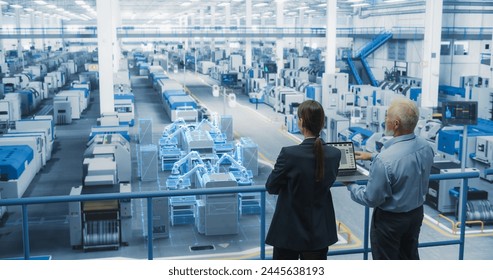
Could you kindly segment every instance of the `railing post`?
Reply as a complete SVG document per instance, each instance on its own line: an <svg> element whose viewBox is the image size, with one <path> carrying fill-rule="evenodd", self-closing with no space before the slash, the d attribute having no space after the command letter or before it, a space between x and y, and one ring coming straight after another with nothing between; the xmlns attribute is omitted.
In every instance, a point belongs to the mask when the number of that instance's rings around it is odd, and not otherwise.
<svg viewBox="0 0 493 280"><path fill-rule="evenodd" d="M365 211L364 228L364 245L363 243L364 249L363 258L364 260L368 260L369 244L369 229L370 231L369 224L370 224L369 221L370 220L369 215L370 209L369 207L365 207Z"/></svg>
<svg viewBox="0 0 493 280"><path fill-rule="evenodd" d="M464 258L465 237L466 217L467 204L468 184L468 179L464 177L463 181L461 194L459 195L463 198L459 201L461 202L460 221L461 224L460 229L460 235L459 254L459 260L463 260Z"/></svg>
<svg viewBox="0 0 493 280"><path fill-rule="evenodd" d="M147 232L148 232L147 236L148 240L148 260L152 260L153 258L153 210L152 197L147 197L147 212L148 228Z"/></svg>
<svg viewBox="0 0 493 280"><path fill-rule="evenodd" d="M28 216L27 205L23 203L22 208L22 219L23 217L22 223L23 235L24 255L24 259L29 261L30 257L30 252L29 235L28 220Z"/></svg>
<svg viewBox="0 0 493 280"><path fill-rule="evenodd" d="M260 227L260 251L261 249L260 256L260 257L263 261L265 258L265 228L266 224L265 219L266 195L266 191L262 191L261 193L260 191L261 199L261 208Z"/></svg>

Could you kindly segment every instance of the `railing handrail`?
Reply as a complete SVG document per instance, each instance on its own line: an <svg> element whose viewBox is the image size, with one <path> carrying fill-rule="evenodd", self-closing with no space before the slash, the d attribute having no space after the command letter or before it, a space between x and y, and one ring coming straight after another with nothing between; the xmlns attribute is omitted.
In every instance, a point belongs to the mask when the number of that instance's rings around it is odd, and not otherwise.
<svg viewBox="0 0 493 280"><path fill-rule="evenodd" d="M185 196L194 195L205 195L216 194L237 193L260 192L266 192L265 186L257 185L252 186L230 187L210 188L186 189L155 191L130 192L128 193L113 193L91 194L84 194L73 196L69 195L51 196L36 197L14 198L0 199L0 206L28 205L35 204L44 204L51 203L72 202L91 201L104 200L112 200L139 199L165 197Z"/></svg>
<svg viewBox="0 0 493 280"><path fill-rule="evenodd" d="M152 219L153 215L152 199L159 197L167 197L197 195L206 195L232 193L239 193L260 192L261 196L260 241L260 258L265 260L265 200L266 188L262 185L249 186L189 189L119 193L92 194L55 196L0 199L0 206L7 206L22 205L22 211L23 238L24 250L24 259L30 259L29 236L27 206L33 204L37 204L107 200L115 199L119 200L134 199L147 199L148 233L148 259L152 261L153 257ZM465 242L465 219L466 209L465 205L466 201L463 199L461 209L460 238L456 239L434 242L420 243L418 247L427 247L453 245L459 245L459 259L463 259L463 254ZM368 254L371 249L368 244L369 216L369 208L365 207L364 243L363 248L346 250L330 251L328 255L337 255L363 253L364 259L368 259ZM462 179L464 188L462 189L461 196L466 195L468 187L467 182L468 178L476 178L480 176L479 172L475 171L471 172L442 174L430 174L430 181L437 180ZM335 182L334 187L343 186L340 182ZM493 173L493 170L489 169L484 173ZM365 183L365 181L357 181L360 183Z"/></svg>

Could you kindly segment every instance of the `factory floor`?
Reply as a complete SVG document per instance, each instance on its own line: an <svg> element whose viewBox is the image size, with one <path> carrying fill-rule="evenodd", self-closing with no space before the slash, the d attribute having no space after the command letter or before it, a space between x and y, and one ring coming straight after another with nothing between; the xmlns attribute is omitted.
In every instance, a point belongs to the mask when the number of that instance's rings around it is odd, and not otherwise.
<svg viewBox="0 0 493 280"><path fill-rule="evenodd" d="M258 144L259 158L259 175L254 178L254 184L263 185L282 146L293 145L300 142L300 136L287 133L284 123L284 116L275 112L267 105L250 103L247 96L236 91L236 103L233 108L225 97L213 97L211 87L215 82L206 76L189 72L173 74L173 78L185 84L192 95L211 112L233 116L234 139L246 136ZM146 259L148 250L145 229L145 200L132 200L132 236L127 245L113 250L82 251L71 247L68 217L68 207L67 203L29 206L30 246L32 256L49 256L55 260L120 259ZM259 215L241 215L239 233L231 235L207 236L200 234L193 224L171 226L168 238L155 238L153 251L155 259L259 259ZM52 158L31 183L24 196L68 195L72 187L80 185L82 177L82 157L91 127L99 116L99 96L97 91L92 91L90 105L81 118L68 125L57 126ZM157 181L139 181L137 151L138 119L152 119L152 142L157 144L164 128L171 121L162 108L159 98L146 76L131 76L135 102L136 126L131 128L132 142L132 191L157 190L165 184L167 173L159 171ZM352 202L345 187L336 187L333 192L336 215L340 226L339 241L328 250L335 251L361 248L363 237L364 207ZM0 222L0 259L23 257L21 213L19 207L10 207ZM482 233L476 224L467 228L464 259L473 260L493 260L493 225L485 225ZM438 217L438 212L425 205L425 217L420 242L444 241L458 238L446 220ZM420 248L421 258L425 260L457 260L459 255L459 245ZM268 227L275 204L275 197L267 195L266 215ZM330 256L327 259L346 260L362 260L362 254ZM271 258L271 248L267 246L267 258ZM486 188L491 188L490 183L480 182Z"/></svg>

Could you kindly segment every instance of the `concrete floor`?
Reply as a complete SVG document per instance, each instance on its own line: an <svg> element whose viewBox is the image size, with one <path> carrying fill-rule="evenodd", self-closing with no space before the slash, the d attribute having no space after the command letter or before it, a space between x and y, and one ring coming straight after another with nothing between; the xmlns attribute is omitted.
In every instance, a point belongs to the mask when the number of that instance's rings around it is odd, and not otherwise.
<svg viewBox="0 0 493 280"><path fill-rule="evenodd" d="M259 176L254 178L254 184L263 184L282 146L292 145L300 142L299 136L289 134L284 127L284 117L265 104L250 104L246 95L237 93L237 104L233 109L228 106L222 97L212 97L210 85L215 82L203 75L190 73L173 75L176 80L183 82L194 96L198 100L211 111L232 116L235 139L244 136L248 136L259 145L259 157L260 163ZM145 220L145 201L133 200L132 237L128 246L123 246L115 250L106 250L85 252L72 249L69 242L68 211L67 204L38 205L29 207L30 243L32 256L49 255L54 259L63 260L104 259L147 259L147 243L144 230ZM193 225L171 226L169 238L155 239L153 251L155 259L257 259L259 251L259 220L257 215L242 215L240 219L240 231L238 235L206 236L198 233ZM81 185L82 173L82 157L91 127L99 116L99 96L96 90L92 96L89 108L82 114L82 118L69 125L58 126L53 157L35 178L24 196L68 195L72 186ZM340 231L340 242L329 249L332 251L361 248L363 239L363 207L351 201L349 194L344 187L333 188L334 200L337 218L348 231ZM142 76L132 76L132 82L136 103L136 121L140 118L152 119L153 142L157 144L164 127L170 122L147 78ZM21 219L19 207L9 207L8 213L2 220L0 226L0 258L23 257ZM464 258L472 260L493 260L493 240L492 225L486 225L485 233L467 234ZM459 237L448 231L446 222L442 227L436 224L438 213L429 207L425 207L426 218L422 229L421 242L441 241ZM139 129L135 126L130 130L133 137L131 144L133 173L132 191L157 190L165 183L166 176L165 172L159 172L158 182L143 182L138 179L135 135ZM458 244L449 246L433 247L420 249L421 258L429 260L453 260L458 258L459 250ZM267 196L267 227L275 205L275 196ZM330 256L327 259L349 259L362 260L362 254ZM201 246L212 245L213 250L191 251L189 246ZM266 258L270 257L269 247ZM468 230L478 230L473 227Z"/></svg>

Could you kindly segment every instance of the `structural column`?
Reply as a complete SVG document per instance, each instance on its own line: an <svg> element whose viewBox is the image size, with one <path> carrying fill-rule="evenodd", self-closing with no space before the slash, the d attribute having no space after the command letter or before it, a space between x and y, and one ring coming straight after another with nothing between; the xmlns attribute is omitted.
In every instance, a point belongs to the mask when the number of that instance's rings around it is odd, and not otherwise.
<svg viewBox="0 0 493 280"><path fill-rule="evenodd" d="M32 10L29 13L30 18L30 22L31 34L32 35L34 34L35 22L35 16ZM30 46L33 47L35 46L35 42L34 37L33 35L31 38Z"/></svg>
<svg viewBox="0 0 493 280"><path fill-rule="evenodd" d="M7 64L5 62L5 55L3 43L3 39L0 39L0 73L4 73L7 72L8 68ZM3 22L2 3L0 3L0 26L4 26Z"/></svg>
<svg viewBox="0 0 493 280"><path fill-rule="evenodd" d="M15 8L15 23L17 30L17 34L20 35L21 30L20 17L20 13L22 8ZM18 57L21 58L22 63L22 67L24 67L24 59L23 52L22 41L19 37L17 40L17 47Z"/></svg>
<svg viewBox="0 0 493 280"><path fill-rule="evenodd" d="M326 17L326 40L325 67L325 71L322 78L322 100L321 100L323 108L328 109L332 109L337 108L338 101L337 94L332 94L331 87L336 85L329 84L329 76L336 74L336 34L337 12L336 1L331 0L327 0Z"/></svg>
<svg viewBox="0 0 493 280"><path fill-rule="evenodd" d="M246 0L245 4L246 6L245 24L246 32L250 32L250 31L252 27L252 0ZM249 37L245 38L245 64L247 68L252 66L252 48L251 39L252 38Z"/></svg>
<svg viewBox="0 0 493 280"><path fill-rule="evenodd" d="M2 8L3 4L3 3L0 2L0 26L4 26L3 19L3 11L2 13L3 7ZM3 57L4 56L3 47L3 39L0 39L0 53L1 51L0 57ZM1 60L0 63L1 64L4 60Z"/></svg>
<svg viewBox="0 0 493 280"><path fill-rule="evenodd" d="M210 8L211 16L211 30L214 30L215 28L216 23L215 20L216 14L215 9L215 5L211 5L211 10ZM213 38L211 38L211 51L214 52L215 48L215 39Z"/></svg>
<svg viewBox="0 0 493 280"><path fill-rule="evenodd" d="M204 8L201 8L199 11L199 27L202 29L204 26ZM200 49L203 50L204 50L205 46L204 37L201 37L200 40Z"/></svg>
<svg viewBox="0 0 493 280"><path fill-rule="evenodd" d="M110 0L113 2L112 5L113 12L112 16L113 22L113 27L111 31L112 33L113 55L114 56L113 63L113 72L115 73L120 69L121 49L121 39L117 39L117 28L122 26L121 25L121 24L120 1L118 0Z"/></svg>
<svg viewBox="0 0 493 280"><path fill-rule="evenodd" d="M281 76L281 71L284 67L283 51L284 47L284 42L283 35L282 35L276 39L276 59L278 78L282 77ZM276 25L279 33L283 34L284 20L284 0L278 0L276 1L277 5L277 10ZM277 86L277 81L276 84Z"/></svg>
<svg viewBox="0 0 493 280"><path fill-rule="evenodd" d="M423 75L422 85L421 104L417 104L423 107L436 107L438 104L438 94L440 62L441 30L442 26L443 0L426 0L425 23L423 57L422 63Z"/></svg>
<svg viewBox="0 0 493 280"><path fill-rule="evenodd" d="M325 67L325 74L335 74L336 70L336 33L337 25L336 27L337 21L337 8L336 3L338 1L327 0L326 23L327 21L326 30L326 44Z"/></svg>
<svg viewBox="0 0 493 280"><path fill-rule="evenodd" d="M231 27L231 14L230 3L226 3L225 8L225 26L226 32L224 33L230 33ZM225 39L225 52L226 52L225 56L228 57L229 57L230 53L230 38L226 36L224 39Z"/></svg>
<svg viewBox="0 0 493 280"><path fill-rule="evenodd" d="M491 52L490 61L490 77L489 88L493 88L493 37L492 35L492 40L490 44L490 54Z"/></svg>
<svg viewBox="0 0 493 280"><path fill-rule="evenodd" d="M97 22L98 54L99 76L100 114L114 112L113 65L113 30L115 29L113 25L114 1L102 0L97 0Z"/></svg>
<svg viewBox="0 0 493 280"><path fill-rule="evenodd" d="M303 9L299 9L299 13L298 17L297 26L301 32L304 28L304 22L305 10ZM303 36L296 41L296 43L298 46L298 54L301 55L303 54L304 42Z"/></svg>
<svg viewBox="0 0 493 280"><path fill-rule="evenodd" d="M43 33L47 32L45 30L45 13L41 13L40 16L41 23L41 27L43 31ZM42 36L42 50L45 51L46 49L46 45L45 36Z"/></svg>

